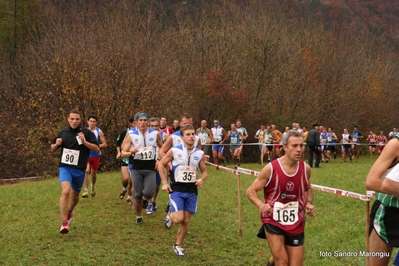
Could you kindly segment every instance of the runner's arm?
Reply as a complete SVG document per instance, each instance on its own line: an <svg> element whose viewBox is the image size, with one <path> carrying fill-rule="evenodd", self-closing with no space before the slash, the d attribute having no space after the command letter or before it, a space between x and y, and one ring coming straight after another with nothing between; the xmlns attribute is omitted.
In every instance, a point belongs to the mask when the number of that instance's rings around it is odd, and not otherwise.
<svg viewBox="0 0 399 266"><path fill-rule="evenodd" d="M399 160L399 140L395 138L388 142L388 143L385 147L382 152L373 165L368 174L366 180L366 189L391 194L390 190L386 190L386 185L383 186L383 182L382 178L387 169L395 162Z"/></svg>
<svg viewBox="0 0 399 266"><path fill-rule="evenodd" d="M101 143L100 145L99 143L99 148L102 149L107 147L107 143L103 132L101 129L99 132Z"/></svg>
<svg viewBox="0 0 399 266"><path fill-rule="evenodd" d="M263 202L258 196L257 192L263 189L267 183L270 177L271 173L271 168L269 164L262 169L260 173L250 186L248 188L246 191L246 195L248 198L263 214L267 215L271 212L272 208L271 208L270 204Z"/></svg>

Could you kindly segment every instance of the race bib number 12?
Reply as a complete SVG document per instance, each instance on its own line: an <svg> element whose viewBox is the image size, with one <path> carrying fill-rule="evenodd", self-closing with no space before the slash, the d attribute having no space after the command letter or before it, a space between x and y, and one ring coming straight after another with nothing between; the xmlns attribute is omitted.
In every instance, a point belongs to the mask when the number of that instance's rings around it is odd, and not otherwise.
<svg viewBox="0 0 399 266"><path fill-rule="evenodd" d="M273 210L273 219L277 222L283 225L291 225L295 224L298 220L298 208L299 204L298 201L295 201L285 204L279 202L275 202Z"/></svg>

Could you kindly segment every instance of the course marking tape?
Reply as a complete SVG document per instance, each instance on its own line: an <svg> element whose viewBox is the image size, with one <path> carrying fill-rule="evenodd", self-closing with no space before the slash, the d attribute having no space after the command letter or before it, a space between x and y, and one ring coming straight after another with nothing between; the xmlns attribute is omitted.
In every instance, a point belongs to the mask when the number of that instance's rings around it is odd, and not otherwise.
<svg viewBox="0 0 399 266"><path fill-rule="evenodd" d="M367 191L367 195L365 195L349 191L324 186L313 184L312 185L313 189L342 196L357 199L364 201L370 201L370 197L375 197L375 192L371 191ZM225 167L219 166L219 168L235 173L241 173L253 176L258 176L261 172L239 167L235 170ZM209 164L218 167L218 165L207 162L207 164Z"/></svg>
<svg viewBox="0 0 399 266"><path fill-rule="evenodd" d="M369 197L376 197L376 195L375 191L367 190L366 195Z"/></svg>
<svg viewBox="0 0 399 266"><path fill-rule="evenodd" d="M214 166L218 169L222 169L228 172L238 175L239 173L238 171L233 169L222 166L208 162L205 163L213 166Z"/></svg>

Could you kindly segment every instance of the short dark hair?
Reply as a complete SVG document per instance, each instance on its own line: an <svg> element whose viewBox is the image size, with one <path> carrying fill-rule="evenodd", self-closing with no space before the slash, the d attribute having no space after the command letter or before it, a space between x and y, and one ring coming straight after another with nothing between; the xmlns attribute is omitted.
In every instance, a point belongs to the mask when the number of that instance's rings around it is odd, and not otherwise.
<svg viewBox="0 0 399 266"><path fill-rule="evenodd" d="M192 116L190 114L186 113L184 113L181 117L180 121L182 121L183 118L190 119L192 119Z"/></svg>
<svg viewBox="0 0 399 266"><path fill-rule="evenodd" d="M191 129L195 131L194 127L191 125L185 125L181 127L180 130L180 135L182 136L184 135L184 131L189 130Z"/></svg>
<svg viewBox="0 0 399 266"><path fill-rule="evenodd" d="M71 109L69 112L68 116L73 113L76 114L77 114L81 115L80 111L76 109Z"/></svg>
<svg viewBox="0 0 399 266"><path fill-rule="evenodd" d="M89 115L87 119L88 120L90 120L92 118L96 120L97 121L98 121L98 117L97 116L92 114L93 115Z"/></svg>

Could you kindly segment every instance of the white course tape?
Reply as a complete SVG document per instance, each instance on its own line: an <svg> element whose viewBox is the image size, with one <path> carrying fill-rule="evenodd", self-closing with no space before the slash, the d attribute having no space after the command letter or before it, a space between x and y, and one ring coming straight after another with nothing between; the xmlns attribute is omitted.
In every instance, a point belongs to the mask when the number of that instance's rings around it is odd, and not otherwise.
<svg viewBox="0 0 399 266"><path fill-rule="evenodd" d="M312 185L313 189L333 194L351 198L358 199L364 201L370 201L370 197L375 197L375 192L371 191L367 191L367 195L365 195L349 191L334 188L313 184ZM207 162L207 164L209 164L218 167L234 174L241 173L253 176L258 176L261 172L239 167L235 170L226 167L218 166L218 165Z"/></svg>

